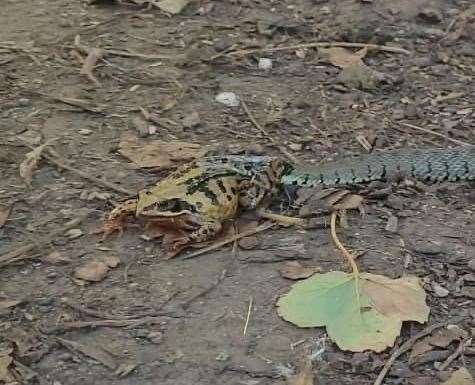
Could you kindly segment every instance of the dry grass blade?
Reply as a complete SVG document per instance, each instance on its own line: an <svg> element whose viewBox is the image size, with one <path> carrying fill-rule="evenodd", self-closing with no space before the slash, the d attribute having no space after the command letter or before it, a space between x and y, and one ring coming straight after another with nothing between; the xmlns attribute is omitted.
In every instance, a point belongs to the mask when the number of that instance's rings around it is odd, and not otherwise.
<svg viewBox="0 0 475 385"><path fill-rule="evenodd" d="M25 159L21 163L19 167L19 171L20 175L28 186L31 187L32 178L33 174L36 169L41 158L42 154L45 149L50 143L46 143L39 146L26 154Z"/></svg>
<svg viewBox="0 0 475 385"><path fill-rule="evenodd" d="M446 140L459 145L470 146L471 146L471 144L463 141L451 138L448 136L429 129L425 128L419 126L404 122L397 122L401 125L409 128L436 136L440 137Z"/></svg>
<svg viewBox="0 0 475 385"><path fill-rule="evenodd" d="M295 164L299 163L297 159L275 140L259 123L255 118L242 97L241 98L241 105L251 121L258 130L275 146L290 160Z"/></svg>
<svg viewBox="0 0 475 385"><path fill-rule="evenodd" d="M385 46L373 44L358 43L340 42L315 42L313 43L307 43L288 46L254 49L250 49L238 50L228 53L229 56L239 56L262 52L288 51L292 50L296 50L306 48L331 47L368 48L366 49L375 50L396 53L411 55L411 52L402 48L397 47Z"/></svg>
<svg viewBox="0 0 475 385"><path fill-rule="evenodd" d="M86 75L92 82L96 84L96 86L100 86L101 84L93 74L94 69L98 60L102 59L104 55L104 50L99 48L91 48L86 58L80 71L80 73Z"/></svg>
<svg viewBox="0 0 475 385"><path fill-rule="evenodd" d="M248 327L253 304L253 298L251 295L249 302L249 304L246 319L243 331L243 335L245 336L247 332Z"/></svg>
<svg viewBox="0 0 475 385"><path fill-rule="evenodd" d="M6 223L10 215L11 211L11 207L1 207L0 205L0 228L2 228Z"/></svg>
<svg viewBox="0 0 475 385"><path fill-rule="evenodd" d="M114 358L110 354L103 350L98 347L91 345L85 345L74 341L68 340L62 338L56 337L56 340L68 349L74 351L79 352L85 355L94 359L110 369L115 370L118 365Z"/></svg>

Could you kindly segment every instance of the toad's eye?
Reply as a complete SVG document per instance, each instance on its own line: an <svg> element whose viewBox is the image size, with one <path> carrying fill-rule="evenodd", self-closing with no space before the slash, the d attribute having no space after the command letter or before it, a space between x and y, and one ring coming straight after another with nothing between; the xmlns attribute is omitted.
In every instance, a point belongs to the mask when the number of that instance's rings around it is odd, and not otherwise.
<svg viewBox="0 0 475 385"><path fill-rule="evenodd" d="M155 203L155 210L160 211L172 211L177 209L179 204L176 200L166 200L168 201L159 202Z"/></svg>

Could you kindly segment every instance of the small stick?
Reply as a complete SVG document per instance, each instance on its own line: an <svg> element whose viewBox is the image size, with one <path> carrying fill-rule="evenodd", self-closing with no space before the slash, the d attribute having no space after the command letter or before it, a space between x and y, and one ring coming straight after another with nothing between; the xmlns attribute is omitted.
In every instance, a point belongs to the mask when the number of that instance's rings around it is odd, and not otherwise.
<svg viewBox="0 0 475 385"><path fill-rule="evenodd" d="M261 48L255 49L239 50L228 53L227 56L242 55L246 55L254 53L263 52L270 52L290 50L300 49L305 48L328 47L339 47L360 48L377 49L375 50L411 55L411 52L402 48L397 47L385 46L373 44L358 43L340 42L314 42L281 47Z"/></svg>
<svg viewBox="0 0 475 385"><path fill-rule="evenodd" d="M181 306L184 309L188 308L191 304L193 302L197 299L202 297L208 294L209 293L219 285L225 277L227 272L228 271L224 269L221 273L219 277L216 279L214 283L205 289L198 293L194 295L190 298L182 303Z"/></svg>
<svg viewBox="0 0 475 385"><path fill-rule="evenodd" d="M101 84L94 75L93 72L94 69L98 60L102 59L104 54L104 50L97 48L91 48L86 58L83 63L80 73L86 75L96 86L100 87Z"/></svg>
<svg viewBox="0 0 475 385"><path fill-rule="evenodd" d="M194 258L210 251L215 250L225 245L233 242L237 240L266 230L274 226L274 223L269 221L262 224L254 229L251 229L235 235L229 238L222 240L224 241L217 242L207 247L187 255L182 258L184 259L189 259Z"/></svg>
<svg viewBox="0 0 475 385"><path fill-rule="evenodd" d="M79 170L65 163L54 150L48 148L48 152L53 156L48 155L43 152L41 156L49 161L59 167L72 172L83 178L92 182L98 185L100 185L120 193L131 196L136 194L135 192L124 188L114 183L101 179L95 177L85 172Z"/></svg>
<svg viewBox="0 0 475 385"><path fill-rule="evenodd" d="M65 299L61 302L73 309L85 314L98 318L106 319L121 320L127 320L140 317L138 315L134 316L118 316L106 313L102 313L102 312L85 307L77 304L68 299Z"/></svg>
<svg viewBox="0 0 475 385"><path fill-rule="evenodd" d="M466 339L460 341L458 346L456 350L437 368L440 372L441 371L445 370L456 358L462 354L466 346L469 346L471 343L471 339Z"/></svg>
<svg viewBox="0 0 475 385"><path fill-rule="evenodd" d="M409 123L401 122L397 122L401 125L420 131L431 134L432 135L440 137L448 141L461 145L468 146L472 146L472 145L466 142L451 138L446 135L439 133L435 131L418 126Z"/></svg>
<svg viewBox="0 0 475 385"><path fill-rule="evenodd" d="M264 134L267 139L275 146L289 159L294 163L297 164L299 163L297 159L282 146L277 143L274 138L272 138L268 132L259 124L242 98L241 99L241 103L244 110L255 127Z"/></svg>
<svg viewBox="0 0 475 385"><path fill-rule="evenodd" d="M68 299L63 299L62 302L73 309L85 314L98 318L106 319L115 321L130 320L135 320L146 317L151 317L162 316L166 314L159 310L155 310L139 314L131 315L116 315L102 312L79 305L75 303ZM161 304L160 308L164 306ZM167 300L165 303L169 302Z"/></svg>
<svg viewBox="0 0 475 385"><path fill-rule="evenodd" d="M75 227L81 223L85 219L89 213L88 213L80 217L72 220L64 224L60 228L56 229L39 241L34 243L30 243L26 242L12 250L0 256L0 267L18 261L37 257L37 255L33 256L23 256L23 254L27 253L36 248L39 248L46 245L58 236Z"/></svg>
<svg viewBox="0 0 475 385"><path fill-rule="evenodd" d="M246 335L249 322L252 308L253 304L253 298L251 295L249 302L248 310L245 324L243 332L244 337Z"/></svg>
<svg viewBox="0 0 475 385"><path fill-rule="evenodd" d="M393 364L397 358L412 348L412 347L419 339L424 337L430 334L435 330L446 326L448 323L438 323L430 326L418 333L413 336L404 343L395 351L393 353L389 359L388 359L383 368L380 372L373 385L381 385L386 375Z"/></svg>
<svg viewBox="0 0 475 385"><path fill-rule="evenodd" d="M45 93L34 90L26 89L25 87L25 91L32 94L42 96L48 99L82 109L82 110L94 113L99 114L105 115L106 114L101 107L97 107L88 105L86 101L80 99L63 97L50 95Z"/></svg>
<svg viewBox="0 0 475 385"><path fill-rule="evenodd" d="M88 327L94 328L103 326L110 327L134 327L146 324L152 325L153 324L159 324L163 322L165 317L172 317L171 315L165 314L163 316L157 317L148 317L131 319L127 320L113 319L105 319L90 321L77 321L61 323L55 326L47 328L44 328L43 332L46 334L52 334L62 332L73 329L89 328Z"/></svg>

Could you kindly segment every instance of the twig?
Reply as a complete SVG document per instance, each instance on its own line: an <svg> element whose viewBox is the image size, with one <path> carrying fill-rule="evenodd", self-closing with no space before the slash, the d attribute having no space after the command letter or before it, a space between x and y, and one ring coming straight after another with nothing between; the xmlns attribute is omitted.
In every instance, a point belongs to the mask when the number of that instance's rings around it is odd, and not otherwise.
<svg viewBox="0 0 475 385"><path fill-rule="evenodd" d="M408 123L402 122L398 122L400 125L414 129L420 131L431 134L432 135L440 137L448 141L461 145L468 146L472 146L472 145L466 142L459 140L451 138L448 136L429 129L424 128L419 126Z"/></svg>
<svg viewBox="0 0 475 385"><path fill-rule="evenodd" d="M227 272L226 270L223 270L220 275L215 281L214 283L205 289L198 293L194 295L190 298L182 303L181 306L184 309L188 308L191 304L193 302L197 299L202 297L208 294L209 293L219 285L225 277Z"/></svg>
<svg viewBox="0 0 475 385"><path fill-rule="evenodd" d="M426 328L420 332L416 334L409 339L396 350L386 362L383 368L380 372L373 385L381 385L386 375L393 364L397 358L409 350L419 339L424 337L430 334L435 330L446 326L448 323L438 323L430 326Z"/></svg>
<svg viewBox="0 0 475 385"><path fill-rule="evenodd" d="M132 51L128 50L121 50L102 48L103 56L113 55L118 56L139 58L147 60L159 60L174 59L183 55L178 55L156 54L146 54ZM83 53L89 55L92 48L85 45L81 44L79 35L76 35L74 41L74 46L70 46L68 47L77 49Z"/></svg>
<svg viewBox="0 0 475 385"><path fill-rule="evenodd" d="M234 51L227 54L227 56L242 55L246 55L254 53L263 52L273 52L278 51L293 50L305 48L328 47L366 48L371 49L382 51L411 55L411 52L402 48L397 47L385 46L373 44L358 43L340 42L314 42L281 47L261 48L254 49L240 50Z"/></svg>
<svg viewBox="0 0 475 385"><path fill-rule="evenodd" d="M113 320L125 320L136 319L145 316L151 316L153 314L140 315L124 316L116 315L105 313L92 309L79 305L75 303L68 299L63 299L62 302L73 309L85 314L98 318Z"/></svg>
<svg viewBox="0 0 475 385"><path fill-rule="evenodd" d="M86 58L83 63L80 73L85 75L99 88L101 84L94 75L93 72L94 69L98 60L102 59L104 52L101 48L92 48L89 52Z"/></svg>
<svg viewBox="0 0 475 385"><path fill-rule="evenodd" d="M264 223L257 227L232 236L219 242L217 242L209 246L187 255L182 258L185 259L191 259L206 253L210 251L215 250L225 245L233 242L239 239L261 232L266 230L274 226L274 223L269 221Z"/></svg>
<svg viewBox="0 0 475 385"><path fill-rule="evenodd" d="M471 339L466 339L460 341L458 346L456 350L437 368L440 372L441 371L445 370L456 358L462 354L466 346L469 346L471 343Z"/></svg>
<svg viewBox="0 0 475 385"><path fill-rule="evenodd" d="M249 322L252 308L253 304L253 298L251 295L249 302L248 310L246 320L243 331L243 335L245 336L247 332Z"/></svg>
<svg viewBox="0 0 475 385"><path fill-rule="evenodd" d="M105 115L106 114L101 107L91 106L85 101L80 99L55 96L44 93L34 90L26 89L25 87L25 91L32 94L42 96L48 99L66 104L75 107L82 109L82 110L94 113L99 114Z"/></svg>
<svg viewBox="0 0 475 385"><path fill-rule="evenodd" d="M275 146L290 160L295 164L299 163L297 159L282 146L278 144L276 140L259 124L251 112L244 100L241 97L241 103L244 110L255 127Z"/></svg>
<svg viewBox="0 0 475 385"><path fill-rule="evenodd" d="M26 242L22 245L15 247L15 249L8 252L0 256L0 267L10 264L17 261L38 257L36 256L23 256L32 250L45 246L53 240L58 236L64 233L68 230L75 227L81 223L85 219L89 213L88 213L80 217L72 220L66 223L59 228L53 231L41 239L34 243Z"/></svg>
<svg viewBox="0 0 475 385"><path fill-rule="evenodd" d="M43 152L41 156L48 160L50 162L61 168L65 169L74 173L81 177L94 183L105 187L120 193L131 196L135 194L135 192L124 188L114 183L101 179L95 177L87 173L77 169L69 165L67 165L55 151L49 148L48 151L52 156L47 155Z"/></svg>
<svg viewBox="0 0 475 385"><path fill-rule="evenodd" d="M45 334L52 334L64 332L73 329L87 328L89 327L94 328L103 326L110 327L134 327L139 326L145 324L159 324L164 321L163 317L172 317L172 315L164 314L163 316L155 317L146 317L127 320L111 319L88 321L82 321L68 322L62 323L52 327L46 328L42 330Z"/></svg>

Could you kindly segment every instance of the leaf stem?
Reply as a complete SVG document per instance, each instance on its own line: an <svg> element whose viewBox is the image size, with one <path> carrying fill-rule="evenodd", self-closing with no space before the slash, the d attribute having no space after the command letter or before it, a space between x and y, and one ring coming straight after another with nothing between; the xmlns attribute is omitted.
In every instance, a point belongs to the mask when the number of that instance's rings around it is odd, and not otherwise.
<svg viewBox="0 0 475 385"><path fill-rule="evenodd" d="M350 265L352 269L352 272L355 277L355 278L359 276L359 271L356 263L351 253L344 246L340 241L336 233L336 220L337 214L336 212L332 212L331 217L331 235L334 242L336 246L340 251L346 259Z"/></svg>

